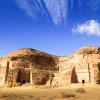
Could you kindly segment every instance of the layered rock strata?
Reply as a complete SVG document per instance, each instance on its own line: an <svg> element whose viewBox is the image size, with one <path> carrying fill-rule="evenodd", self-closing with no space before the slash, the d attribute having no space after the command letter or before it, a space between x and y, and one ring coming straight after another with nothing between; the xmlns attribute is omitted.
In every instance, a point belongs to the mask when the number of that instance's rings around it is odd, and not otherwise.
<svg viewBox="0 0 100 100"><path fill-rule="evenodd" d="M34 85L43 85L47 86L54 85L64 85L72 83L97 83L100 79L100 48L98 47L88 46L80 49L76 52L71 55L67 56L57 56L51 55L47 53L43 52L33 49L29 49L25 48L17 50L5 56L0 58L0 85L1 87L8 86L12 87L16 86L20 86L25 84Z"/></svg>

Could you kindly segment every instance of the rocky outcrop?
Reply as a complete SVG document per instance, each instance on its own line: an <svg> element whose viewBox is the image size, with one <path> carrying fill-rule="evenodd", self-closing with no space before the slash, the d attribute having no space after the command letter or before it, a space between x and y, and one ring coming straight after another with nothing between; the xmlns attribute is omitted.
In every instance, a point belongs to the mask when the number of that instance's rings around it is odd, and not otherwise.
<svg viewBox="0 0 100 100"><path fill-rule="evenodd" d="M80 54L100 54L100 47L88 46L81 48L80 49L77 53Z"/></svg>
<svg viewBox="0 0 100 100"><path fill-rule="evenodd" d="M60 57L59 63L60 69L60 79L64 80L59 83L63 82L62 83L62 84L66 84L68 80L69 83L85 83L83 82L90 83L90 82L94 83L99 80L100 80L100 69L99 71L100 67L100 51L99 47L87 46L88 47L84 47L78 50L78 51L71 55L67 57ZM68 79L65 79L66 78Z"/></svg>
<svg viewBox="0 0 100 100"><path fill-rule="evenodd" d="M2 83L0 83L0 85L4 85L4 83L8 86L13 86L22 85L26 83L29 83L35 85L46 85L47 81L50 80L54 73L54 72L58 70L57 64L58 62L58 58L55 56L53 56L49 54L39 51L32 49L27 49L23 48L25 49L20 49L9 54L1 58L0 63L1 72L0 70L1 75L0 77L4 77L2 81L2 78L0 81L4 82ZM5 70L5 72L3 71L1 70Z"/></svg>
<svg viewBox="0 0 100 100"><path fill-rule="evenodd" d="M31 49L27 49L25 48L17 50L1 58L0 59L0 86L11 86L9 87L16 86L20 86L26 84L26 83L30 85L50 85L64 85L72 83L95 83L100 80L100 48L98 47L88 46L86 47L80 48L79 50L71 55L67 56L57 56L51 55L47 53L39 51L40 50Z"/></svg>

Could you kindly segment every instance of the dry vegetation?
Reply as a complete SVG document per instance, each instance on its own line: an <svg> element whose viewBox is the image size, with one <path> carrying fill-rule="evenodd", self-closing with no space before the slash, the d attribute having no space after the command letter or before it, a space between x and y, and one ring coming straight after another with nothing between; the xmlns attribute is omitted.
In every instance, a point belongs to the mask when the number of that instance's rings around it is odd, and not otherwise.
<svg viewBox="0 0 100 100"><path fill-rule="evenodd" d="M100 92L100 86L95 86L95 89L94 87L90 87L86 88L88 87L76 88L63 88L49 89L51 88L45 89L41 88L41 89L37 87L37 88L30 87L26 87L10 88L6 88L0 89L0 100L100 100L99 96Z"/></svg>

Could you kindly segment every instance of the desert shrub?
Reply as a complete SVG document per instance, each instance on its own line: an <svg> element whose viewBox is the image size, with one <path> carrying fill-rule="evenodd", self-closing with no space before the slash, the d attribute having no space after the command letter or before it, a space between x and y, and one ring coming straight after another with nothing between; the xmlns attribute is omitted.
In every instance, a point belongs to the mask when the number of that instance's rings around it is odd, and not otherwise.
<svg viewBox="0 0 100 100"><path fill-rule="evenodd" d="M98 80L97 79L96 84L100 84L100 80Z"/></svg>
<svg viewBox="0 0 100 100"><path fill-rule="evenodd" d="M66 98L75 97L77 96L74 94L70 94L63 92L61 94L62 98Z"/></svg>
<svg viewBox="0 0 100 100"><path fill-rule="evenodd" d="M44 98L42 99L44 100L55 100L56 96L48 96Z"/></svg>
<svg viewBox="0 0 100 100"><path fill-rule="evenodd" d="M76 92L81 93L85 93L86 92L84 88L78 88L76 91Z"/></svg>

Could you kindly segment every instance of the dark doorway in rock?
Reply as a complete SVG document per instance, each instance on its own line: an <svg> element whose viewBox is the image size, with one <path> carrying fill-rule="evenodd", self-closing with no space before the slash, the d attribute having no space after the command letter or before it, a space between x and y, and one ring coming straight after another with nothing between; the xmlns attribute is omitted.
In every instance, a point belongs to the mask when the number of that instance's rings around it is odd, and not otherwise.
<svg viewBox="0 0 100 100"><path fill-rule="evenodd" d="M71 83L78 83L78 80L77 75L75 70L75 66L72 71L71 78Z"/></svg>
<svg viewBox="0 0 100 100"><path fill-rule="evenodd" d="M23 84L26 83L24 79L23 81Z"/></svg>
<svg viewBox="0 0 100 100"><path fill-rule="evenodd" d="M85 80L82 80L83 85L85 82Z"/></svg>
<svg viewBox="0 0 100 100"><path fill-rule="evenodd" d="M20 82L21 81L20 77L21 79L21 70L19 70L18 73L17 77L16 82Z"/></svg>

